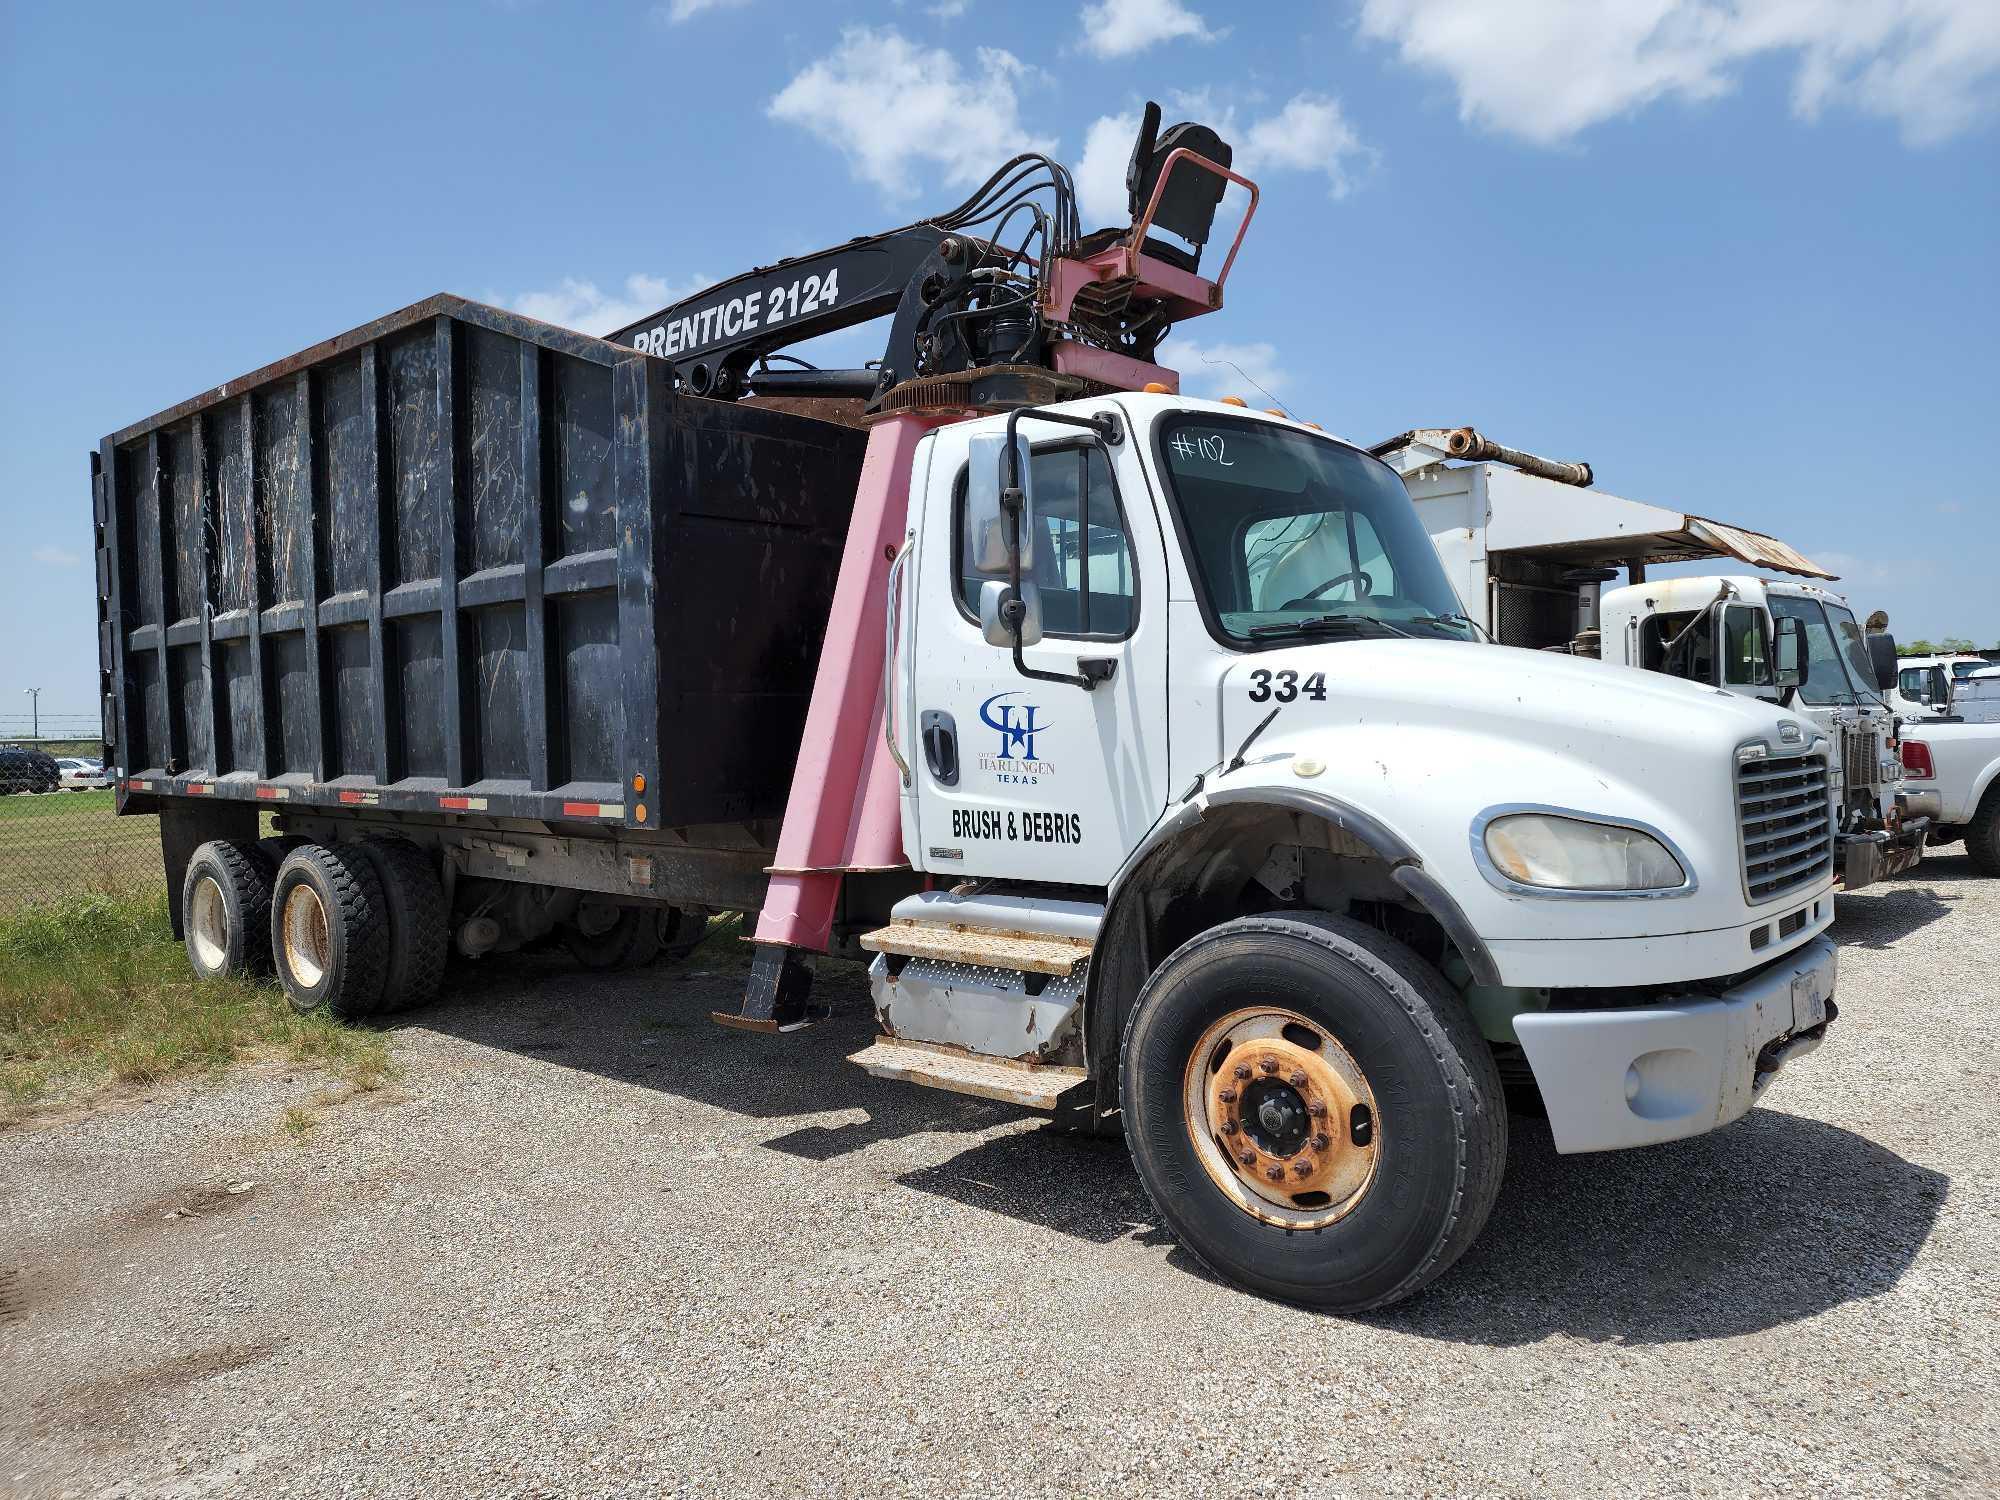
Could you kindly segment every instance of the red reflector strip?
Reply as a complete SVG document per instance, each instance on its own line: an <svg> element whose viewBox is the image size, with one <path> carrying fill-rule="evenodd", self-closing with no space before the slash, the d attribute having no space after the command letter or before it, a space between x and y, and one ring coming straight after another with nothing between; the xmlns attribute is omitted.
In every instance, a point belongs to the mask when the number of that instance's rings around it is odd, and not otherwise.
<svg viewBox="0 0 2000 1500"><path fill-rule="evenodd" d="M214 786L210 783L193 782L186 784L184 789L188 795L211 795L214 791Z"/></svg>
<svg viewBox="0 0 2000 1500"><path fill-rule="evenodd" d="M256 798L266 800L288 800L290 793L289 788L264 785L258 785L255 790Z"/></svg>
<svg viewBox="0 0 2000 1500"><path fill-rule="evenodd" d="M127 791L143 792L147 790L147 784L143 779L131 778L126 781Z"/></svg>
<svg viewBox="0 0 2000 1500"><path fill-rule="evenodd" d="M487 799L482 797L456 796L439 796L438 803L440 808L451 810L462 810L466 811L485 810L487 806Z"/></svg>
<svg viewBox="0 0 2000 1500"><path fill-rule="evenodd" d="M614 803L574 802L566 802L561 806L564 816L577 817L622 818L624 810L622 804Z"/></svg>
<svg viewBox="0 0 2000 1500"><path fill-rule="evenodd" d="M338 799L341 804L372 806L379 805L379 793L343 790L338 793Z"/></svg>

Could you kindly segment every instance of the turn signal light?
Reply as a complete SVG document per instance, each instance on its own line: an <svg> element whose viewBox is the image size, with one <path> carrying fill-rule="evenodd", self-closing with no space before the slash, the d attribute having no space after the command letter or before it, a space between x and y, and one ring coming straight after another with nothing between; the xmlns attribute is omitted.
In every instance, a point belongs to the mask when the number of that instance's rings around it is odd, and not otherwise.
<svg viewBox="0 0 2000 1500"><path fill-rule="evenodd" d="M1920 741L1904 740L1901 746L1901 758L1906 776L1912 779L1933 779L1935 775L1933 759L1928 745Z"/></svg>

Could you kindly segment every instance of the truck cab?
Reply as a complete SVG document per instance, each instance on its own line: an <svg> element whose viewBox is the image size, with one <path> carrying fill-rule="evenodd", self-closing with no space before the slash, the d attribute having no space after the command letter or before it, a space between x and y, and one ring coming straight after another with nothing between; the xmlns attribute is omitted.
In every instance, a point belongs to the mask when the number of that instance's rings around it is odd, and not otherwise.
<svg viewBox="0 0 2000 1500"><path fill-rule="evenodd" d="M1396 472L1359 448L1280 415L1163 394L1122 394L957 423L926 435L913 452L906 533L890 575L883 735L897 767L902 845L927 888L896 903L885 926L862 936L882 1038L855 1059L877 1075L992 1095L1123 1128L1149 1188L1182 1235L1239 1280L1328 1305L1363 1305L1360 1283L1315 1282L1313 1238L1356 1228L1391 1129L1425 1152L1420 1177L1461 1151L1484 1183L1487 1147L1391 1101L1405 1085L1545 1108L1561 1152L1633 1147L1705 1131L1741 1116L1782 1062L1816 1045L1833 1013L1831 735L1774 700L1487 642L1470 621ZM1445 1071L1388 1043L1435 1038ZM1350 1031L1327 993L1352 995L1369 1020Z"/></svg>
<svg viewBox="0 0 2000 1500"><path fill-rule="evenodd" d="M1606 591L1599 600L1603 659L1793 706L1835 745L1841 787L1837 820L1841 883L1849 892L1911 868L1920 861L1926 840L1926 819L1909 816L1897 743L1898 712L1886 699L1862 629L1843 597L1808 583L1741 575L1659 579ZM1792 673L1781 669L1781 657L1797 664Z"/></svg>

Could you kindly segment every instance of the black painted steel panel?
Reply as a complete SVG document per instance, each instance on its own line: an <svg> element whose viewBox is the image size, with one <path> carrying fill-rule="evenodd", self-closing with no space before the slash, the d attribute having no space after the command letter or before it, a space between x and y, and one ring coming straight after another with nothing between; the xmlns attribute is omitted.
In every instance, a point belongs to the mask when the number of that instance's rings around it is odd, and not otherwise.
<svg viewBox="0 0 2000 1500"><path fill-rule="evenodd" d="M121 808L150 810L157 796L282 797L292 811L365 789L373 806L436 813L440 796L480 799L488 815L574 820L565 803L618 804L628 829L778 817L788 791L862 458L864 434L807 418L676 395L665 361L516 315L441 295L228 384L107 437L93 460L106 641L105 742L143 791L121 788Z"/></svg>

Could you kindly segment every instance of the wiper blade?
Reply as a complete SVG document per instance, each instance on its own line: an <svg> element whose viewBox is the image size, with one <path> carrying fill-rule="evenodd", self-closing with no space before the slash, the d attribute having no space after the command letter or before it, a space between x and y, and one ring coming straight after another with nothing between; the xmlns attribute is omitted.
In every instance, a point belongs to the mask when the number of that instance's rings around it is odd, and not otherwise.
<svg viewBox="0 0 2000 1500"><path fill-rule="evenodd" d="M1309 617L1294 621L1273 622L1252 627L1246 632L1249 639L1261 639L1336 633L1372 629L1398 636L1410 637L1410 633L1378 617L1351 613L1338 613Z"/></svg>
<svg viewBox="0 0 2000 1500"><path fill-rule="evenodd" d="M1409 623L1424 625L1463 625L1468 627L1479 636L1483 636L1490 642L1493 638L1479 622L1462 613L1431 615L1414 617Z"/></svg>

